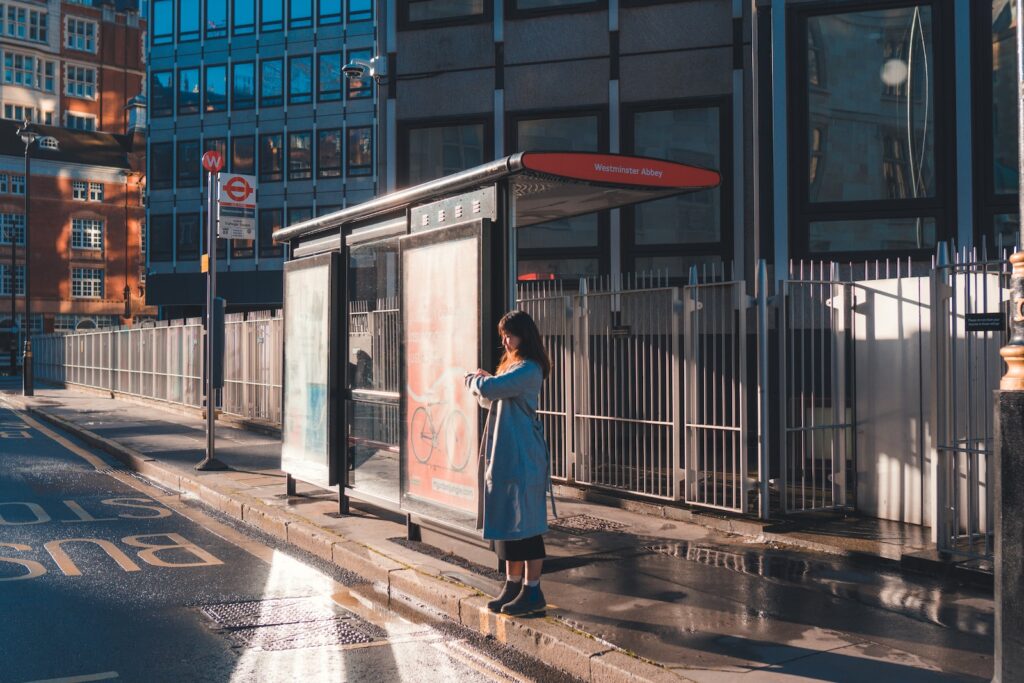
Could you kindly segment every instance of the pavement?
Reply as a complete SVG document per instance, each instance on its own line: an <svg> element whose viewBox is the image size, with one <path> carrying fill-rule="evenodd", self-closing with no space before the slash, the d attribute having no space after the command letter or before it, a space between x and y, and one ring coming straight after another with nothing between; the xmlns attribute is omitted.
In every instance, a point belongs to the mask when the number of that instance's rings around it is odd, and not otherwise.
<svg viewBox="0 0 1024 683"><path fill-rule="evenodd" d="M287 496L276 437L219 424L217 457L232 468L223 472L195 472L206 442L200 417L75 389L39 387L31 400L16 395L12 381L0 398L112 454L140 474L187 499L196 498L219 511L369 580L382 603L409 606L446 618L588 681L978 681L992 678L992 592L983 587L901 572L898 566L866 561L859 552L840 554L782 546L766 538L755 539L626 505L618 507L565 497L559 501L559 519L546 538L549 552L543 584L550 606L544 618L516 619L489 614L484 604L501 587L492 553L469 545L458 549L463 558L442 552L429 536L421 544L406 540L405 517L354 502L349 515L338 515L337 494L299 482L295 496Z"/></svg>

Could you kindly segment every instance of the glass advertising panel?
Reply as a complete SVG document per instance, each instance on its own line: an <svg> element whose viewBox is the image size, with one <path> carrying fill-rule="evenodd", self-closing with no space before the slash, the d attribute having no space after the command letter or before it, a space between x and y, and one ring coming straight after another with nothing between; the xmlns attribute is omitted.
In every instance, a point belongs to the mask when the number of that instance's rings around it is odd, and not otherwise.
<svg viewBox="0 0 1024 683"><path fill-rule="evenodd" d="M334 462L335 406L335 359L334 348L336 320L332 298L336 279L336 254L325 254L286 263L284 267L284 330L285 334L284 367L285 373L282 436L282 469L298 479L326 488L336 483Z"/></svg>
<svg viewBox="0 0 1024 683"><path fill-rule="evenodd" d="M478 516L479 487L478 474L479 408L475 398L464 388L464 375L479 367L481 327L481 223L415 234L401 239L401 255L405 401L403 416L403 509L474 530Z"/></svg>

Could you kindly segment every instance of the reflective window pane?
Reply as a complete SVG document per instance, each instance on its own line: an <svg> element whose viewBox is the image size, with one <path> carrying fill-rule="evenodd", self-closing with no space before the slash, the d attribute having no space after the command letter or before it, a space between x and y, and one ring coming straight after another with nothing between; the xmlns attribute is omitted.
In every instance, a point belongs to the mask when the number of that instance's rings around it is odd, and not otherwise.
<svg viewBox="0 0 1024 683"><path fill-rule="evenodd" d="M173 116L174 96L174 71L161 71L152 73L150 94L151 98L150 105L150 112L153 117Z"/></svg>
<svg viewBox="0 0 1024 683"><path fill-rule="evenodd" d="M282 218L283 212L281 208L267 209L259 209L259 226L260 258L272 258L281 256L283 251L281 244L274 241L272 236L274 232L282 227Z"/></svg>
<svg viewBox="0 0 1024 683"><path fill-rule="evenodd" d="M994 227L995 243L999 257L1004 259L1003 252L1012 252L1015 248L1019 246L1020 226L1019 214L1014 213L1012 214L996 214L994 217Z"/></svg>
<svg viewBox="0 0 1024 683"><path fill-rule="evenodd" d="M670 160L720 171L722 163L719 126L720 116L716 107L639 112L634 117L634 150L637 155ZM670 198L640 204L634 207L635 227L635 243L639 245L717 242L721 239L721 190L717 188L711 191L696 192Z"/></svg>
<svg viewBox="0 0 1024 683"><path fill-rule="evenodd" d="M259 180L264 181L279 181L283 179L283 162L282 133L260 135L260 173Z"/></svg>
<svg viewBox="0 0 1024 683"><path fill-rule="evenodd" d="M342 99L342 53L322 53L318 57L317 89L319 101L336 101Z"/></svg>
<svg viewBox="0 0 1024 683"><path fill-rule="evenodd" d="M554 258L550 259L518 259L518 278L523 280L548 279L577 279L583 277L599 276L599 263L597 258Z"/></svg>
<svg viewBox="0 0 1024 683"><path fill-rule="evenodd" d="M522 120L518 121L516 130L518 151L599 151L599 128L597 115ZM526 227L518 230L518 241L520 249L564 247L596 247L599 243L599 214L589 214L572 218L563 219L547 224Z"/></svg>
<svg viewBox="0 0 1024 683"><path fill-rule="evenodd" d="M289 82L288 86L289 98L289 103L309 103L312 98L312 56L302 56L300 57L293 57L289 59Z"/></svg>
<svg viewBox="0 0 1024 683"><path fill-rule="evenodd" d="M227 69L226 65L212 65L205 68L205 112L227 111Z"/></svg>
<svg viewBox="0 0 1024 683"><path fill-rule="evenodd" d="M232 150L231 161L231 172L249 175L255 174L255 142L253 136L243 136L241 137L233 137L231 143Z"/></svg>
<svg viewBox="0 0 1024 683"><path fill-rule="evenodd" d="M318 177L325 178L340 177L342 173L342 129L337 129L318 130L317 165Z"/></svg>
<svg viewBox="0 0 1024 683"><path fill-rule="evenodd" d="M367 76L347 79L347 98L351 100L368 98L372 96L373 90L373 80ZM347 61L350 63L357 59L368 61L373 57L372 50L352 50L348 52Z"/></svg>
<svg viewBox="0 0 1024 683"><path fill-rule="evenodd" d="M261 61L260 102L260 107L271 107L283 105L283 63L281 59L270 59Z"/></svg>
<svg viewBox="0 0 1024 683"><path fill-rule="evenodd" d="M995 194L1017 194L1019 186L1019 179L1017 159L1017 115L1016 30L1016 14L1013 0L992 0L992 76L993 98L992 106L993 186Z"/></svg>
<svg viewBox="0 0 1024 683"><path fill-rule="evenodd" d="M199 187L201 171L201 163L198 140L177 142L177 187Z"/></svg>
<svg viewBox="0 0 1024 683"><path fill-rule="evenodd" d="M199 0L179 0L179 31L178 40L181 42L199 39L200 30L201 12Z"/></svg>
<svg viewBox="0 0 1024 683"><path fill-rule="evenodd" d="M289 143L288 170L288 176L290 180L297 180L308 179L312 177L312 132L289 133L288 139Z"/></svg>
<svg viewBox="0 0 1024 683"><path fill-rule="evenodd" d="M200 249L200 218L198 213L188 213L186 214L178 214L177 219L177 262L194 260L199 257Z"/></svg>
<svg viewBox="0 0 1024 683"><path fill-rule="evenodd" d="M320 0L318 4L318 24L323 25L336 24L341 22L342 16L342 0Z"/></svg>
<svg viewBox="0 0 1024 683"><path fill-rule="evenodd" d="M573 7L581 5L596 4L595 0L513 0L515 9L522 11L556 9L566 7Z"/></svg>
<svg viewBox="0 0 1024 683"><path fill-rule="evenodd" d="M260 12L261 30L265 32L274 31L283 29L283 0L260 0Z"/></svg>
<svg viewBox="0 0 1024 683"><path fill-rule="evenodd" d="M807 22L808 129L810 182L809 195L810 202L861 201L931 197L935 195L934 140L934 49L931 8L926 5L808 17Z"/></svg>
<svg viewBox="0 0 1024 683"><path fill-rule="evenodd" d="M178 74L178 114L182 115L195 114L199 113L200 101L200 73L198 68L189 68L187 69L179 69Z"/></svg>
<svg viewBox="0 0 1024 683"><path fill-rule="evenodd" d="M152 43L155 45L174 43L174 0L154 0L153 5L152 38Z"/></svg>
<svg viewBox="0 0 1024 683"><path fill-rule="evenodd" d="M205 0L207 15L206 27L205 29L207 38L223 37L227 35L228 17L227 0Z"/></svg>
<svg viewBox="0 0 1024 683"><path fill-rule="evenodd" d="M168 142L164 143L151 143L148 158L149 169L147 180L150 189L168 189L173 187L174 152L173 143Z"/></svg>
<svg viewBox="0 0 1024 683"><path fill-rule="evenodd" d="M237 110L252 109L255 104L255 66L253 62L239 62L232 65L232 109Z"/></svg>
<svg viewBox="0 0 1024 683"><path fill-rule="evenodd" d="M288 4L289 10L289 28L303 28L312 26L312 0L289 0Z"/></svg>
<svg viewBox="0 0 1024 683"><path fill-rule="evenodd" d="M406 185L411 186L474 167L484 162L484 125L481 123L409 129L406 148L408 156L405 164L409 174Z"/></svg>
<svg viewBox="0 0 1024 683"><path fill-rule="evenodd" d="M812 252L820 253L829 252L866 252L889 251L934 250L936 243L936 224L933 218L883 218L879 219L866 219L811 222L809 228L809 247Z"/></svg>
<svg viewBox="0 0 1024 683"><path fill-rule="evenodd" d="M233 31L234 35L245 35L253 33L255 29L255 0L232 0L233 14Z"/></svg>
<svg viewBox="0 0 1024 683"><path fill-rule="evenodd" d="M151 261L171 261L173 257L174 231L174 223L172 214L164 215L151 215L147 224L148 235L147 244L149 251L149 257Z"/></svg>
<svg viewBox="0 0 1024 683"><path fill-rule="evenodd" d="M349 22L369 21L373 19L373 5L372 0L348 0L348 18Z"/></svg>
<svg viewBox="0 0 1024 683"><path fill-rule="evenodd" d="M347 176L363 176L372 174L373 155L372 144L372 133L369 127L348 128L347 143Z"/></svg>

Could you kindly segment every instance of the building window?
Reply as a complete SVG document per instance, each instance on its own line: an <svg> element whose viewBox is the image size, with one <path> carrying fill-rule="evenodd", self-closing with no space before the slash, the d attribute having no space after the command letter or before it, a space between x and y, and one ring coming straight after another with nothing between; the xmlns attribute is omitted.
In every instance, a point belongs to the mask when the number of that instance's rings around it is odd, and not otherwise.
<svg viewBox="0 0 1024 683"><path fill-rule="evenodd" d="M84 181L72 181L72 194L74 200L87 201L88 197L88 183Z"/></svg>
<svg viewBox="0 0 1024 683"><path fill-rule="evenodd" d="M717 188L639 204L622 211L626 228L623 232L624 270L636 272L662 271L677 279L685 278L691 265L711 261L721 261L731 256L731 229L722 227L728 222L730 202L723 202L723 190L728 187L729 174L723 166L732 155L723 152L722 132L727 126L723 107L711 105L634 110L627 119L627 144L631 153L640 156L658 158L716 170L722 174L724 184Z"/></svg>
<svg viewBox="0 0 1024 683"><path fill-rule="evenodd" d="M102 183L95 183L89 182L89 201L102 202L104 199L104 187Z"/></svg>
<svg viewBox="0 0 1024 683"><path fill-rule="evenodd" d="M283 103L283 63L281 59L261 60L260 101L260 107L280 107Z"/></svg>
<svg viewBox="0 0 1024 683"><path fill-rule="evenodd" d="M342 129L322 129L318 131L317 154L317 175L321 178L331 178L342 177Z"/></svg>
<svg viewBox="0 0 1024 683"><path fill-rule="evenodd" d="M491 12L491 3L480 0L399 0L399 28L408 28L416 26L467 23L478 21L489 21Z"/></svg>
<svg viewBox="0 0 1024 683"><path fill-rule="evenodd" d="M70 112L66 112L66 127L71 129L87 131L96 131L96 118L91 115L83 115Z"/></svg>
<svg viewBox="0 0 1024 683"><path fill-rule="evenodd" d="M212 112L226 111L228 103L227 96L227 65L211 65L205 67L205 112Z"/></svg>
<svg viewBox="0 0 1024 683"><path fill-rule="evenodd" d="M289 0L288 4L289 10L289 28L304 28L311 27L313 22L312 19L313 13L312 6L313 0Z"/></svg>
<svg viewBox="0 0 1024 683"><path fill-rule="evenodd" d="M152 44L157 45L170 44L174 42L174 0L153 0L152 35Z"/></svg>
<svg viewBox="0 0 1024 683"><path fill-rule="evenodd" d="M318 24L322 26L341 23L342 17L342 4L343 0L320 0L318 4Z"/></svg>
<svg viewBox="0 0 1024 683"><path fill-rule="evenodd" d="M215 38L227 36L228 19L227 0L206 0L205 4L206 8L206 18L205 33L207 38Z"/></svg>
<svg viewBox="0 0 1024 683"><path fill-rule="evenodd" d="M253 136L232 137L231 144L232 153L231 156L231 172L236 173L250 175L255 174L255 144Z"/></svg>
<svg viewBox="0 0 1024 683"><path fill-rule="evenodd" d="M260 11L261 31L265 32L278 31L283 29L283 0L260 0Z"/></svg>
<svg viewBox="0 0 1024 683"><path fill-rule="evenodd" d="M571 279L598 274L601 270L601 258L607 248L607 212L602 212L558 220L547 223L523 228L518 231L519 261L519 275L553 276ZM598 152L604 149L601 121L597 114L573 114L536 118L522 118L514 121L510 131L514 135L511 148L525 151L538 150L552 150Z"/></svg>
<svg viewBox="0 0 1024 683"><path fill-rule="evenodd" d="M313 211L312 207L290 207L288 210L288 218L287 225L291 225L309 220L313 218Z"/></svg>
<svg viewBox="0 0 1024 683"><path fill-rule="evenodd" d="M19 85L31 88L37 88L35 76L36 66L36 58L26 55L4 51L4 83L8 84Z"/></svg>
<svg viewBox="0 0 1024 683"><path fill-rule="evenodd" d="M947 145L935 145L936 130L948 125L947 113L934 103L942 101L953 74L936 74L936 69L947 70L946 59L935 48L951 45L935 36L934 27L948 24L935 18L945 3L922 3L904 7L841 12L825 9L797 16L795 72L802 74L793 90L791 186L796 190L791 204L792 252L801 257L857 258L877 256L879 252L927 255L947 233L945 189L951 181Z"/></svg>
<svg viewBox="0 0 1024 683"><path fill-rule="evenodd" d="M24 245L25 241L25 223L23 214L0 213L0 244L5 245L11 245L12 236L16 245Z"/></svg>
<svg viewBox="0 0 1024 683"><path fill-rule="evenodd" d="M5 194L9 192L8 177L6 174L0 174L0 194Z"/></svg>
<svg viewBox="0 0 1024 683"><path fill-rule="evenodd" d="M351 23L365 21L371 21L373 18L373 5L372 0L348 0L348 21Z"/></svg>
<svg viewBox="0 0 1024 683"><path fill-rule="evenodd" d="M248 35L254 33L255 29L255 0L233 0L232 4L233 12L233 35Z"/></svg>
<svg viewBox="0 0 1024 683"><path fill-rule="evenodd" d="M179 69L178 74L178 115L184 115L195 114L199 113L200 101L200 74L198 68L190 68L186 69Z"/></svg>
<svg viewBox="0 0 1024 683"><path fill-rule="evenodd" d="M297 180L310 179L312 175L312 132L298 132L288 134L289 151L288 160L288 180Z"/></svg>
<svg viewBox="0 0 1024 683"><path fill-rule="evenodd" d="M150 112L153 117L164 117L173 115L174 101L174 71L165 71L153 72L151 76L150 101Z"/></svg>
<svg viewBox="0 0 1024 683"><path fill-rule="evenodd" d="M174 234L173 215L166 214L162 215L151 215L147 226L150 234L148 239L149 257L150 262L170 261L173 259L173 238Z"/></svg>
<svg viewBox="0 0 1024 683"><path fill-rule="evenodd" d="M66 47L70 49L92 53L96 52L97 23L73 17L67 17L66 28Z"/></svg>
<svg viewBox="0 0 1024 683"><path fill-rule="evenodd" d="M196 213L177 214L177 261L179 262L198 259L200 252L200 215Z"/></svg>
<svg viewBox="0 0 1024 683"><path fill-rule="evenodd" d="M283 179L283 166L282 133L260 135L260 151L259 160L260 168L259 181L279 181Z"/></svg>
<svg viewBox="0 0 1024 683"><path fill-rule="evenodd" d="M9 264L0 264L0 296L11 296L11 270ZM24 296L25 292L25 288L24 265L17 265L14 270L15 278L15 296ZM19 323L22 316L19 313Z"/></svg>
<svg viewBox="0 0 1024 683"><path fill-rule="evenodd" d="M480 165L490 156L485 143L487 139L484 122L460 122L440 125L418 125L404 128L402 138L405 163L401 165L406 175L399 180L403 186L412 186Z"/></svg>
<svg viewBox="0 0 1024 683"><path fill-rule="evenodd" d="M282 246L274 241L272 236L274 231L282 227L282 209L278 208L274 209L261 209L259 212L259 231L260 253L260 258L276 258L282 255Z"/></svg>
<svg viewBox="0 0 1024 683"><path fill-rule="evenodd" d="M1001 258L1003 251L1012 251L1019 241L1019 225L1017 143L1018 92L1016 57L1016 31L1019 14L1014 0L995 0L990 3L971 3L977 27L975 63L979 66L972 79L977 89L975 108L975 152L978 195L975 199L976 211L976 243L984 242L994 247Z"/></svg>
<svg viewBox="0 0 1024 683"><path fill-rule="evenodd" d="M289 58L289 71L288 98L290 104L299 104L312 102L312 56L302 56Z"/></svg>
<svg viewBox="0 0 1024 683"><path fill-rule="evenodd" d="M321 53L318 57L318 84L317 93L318 101L337 101L342 99L342 55L339 51L332 53Z"/></svg>
<svg viewBox="0 0 1024 683"><path fill-rule="evenodd" d="M201 166L198 141L193 140L177 142L177 184L178 188L198 187L200 183Z"/></svg>
<svg viewBox="0 0 1024 683"><path fill-rule="evenodd" d="M221 159L227 160L227 142L226 138L220 137L215 138L205 138L203 144L203 151L214 151L221 155Z"/></svg>
<svg viewBox="0 0 1024 683"><path fill-rule="evenodd" d="M72 281L71 286L73 298L102 298L104 294L104 270L91 268L72 268Z"/></svg>
<svg viewBox="0 0 1024 683"><path fill-rule="evenodd" d="M90 219L77 219L72 219L72 248L77 249L103 249L103 234L104 224L102 220Z"/></svg>
<svg viewBox="0 0 1024 683"><path fill-rule="evenodd" d="M347 176L363 176L372 175L373 157L372 131L370 127L354 127L347 130Z"/></svg>
<svg viewBox="0 0 1024 683"><path fill-rule="evenodd" d="M3 5L0 5L0 31L8 37L39 42L47 42L48 36L48 12L8 5L5 13ZM3 28L6 22L6 29Z"/></svg>
<svg viewBox="0 0 1024 683"><path fill-rule="evenodd" d="M66 88L65 93L69 96L88 99L95 99L96 95L96 70L92 68L68 64L66 67Z"/></svg>
<svg viewBox="0 0 1024 683"><path fill-rule="evenodd" d="M178 22L178 42L184 42L198 40L200 36L200 25L202 16L199 0L178 0L179 11Z"/></svg>
<svg viewBox="0 0 1024 683"><path fill-rule="evenodd" d="M149 169L147 177L149 187L154 190L169 189L173 186L173 172L174 164L173 143L154 143L150 145L148 157Z"/></svg>
<svg viewBox="0 0 1024 683"><path fill-rule="evenodd" d="M10 185L10 193L17 195L24 195L26 188L25 175L18 174L18 175L9 175Z"/></svg>
<svg viewBox="0 0 1024 683"><path fill-rule="evenodd" d="M351 100L358 99L363 99L372 97L373 91L373 80L368 76L361 76L363 77L347 79L347 98ZM348 52L348 62L352 62L356 59L360 59L368 61L372 58L372 54L371 50L352 50Z"/></svg>
<svg viewBox="0 0 1024 683"><path fill-rule="evenodd" d="M240 62L232 64L232 110L252 109L255 105L255 66L253 62Z"/></svg>

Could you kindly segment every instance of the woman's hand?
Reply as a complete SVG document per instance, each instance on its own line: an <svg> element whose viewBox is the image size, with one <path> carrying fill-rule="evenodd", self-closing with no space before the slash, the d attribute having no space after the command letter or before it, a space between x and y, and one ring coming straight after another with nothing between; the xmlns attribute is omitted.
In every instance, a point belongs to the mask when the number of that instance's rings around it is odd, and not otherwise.
<svg viewBox="0 0 1024 683"><path fill-rule="evenodd" d="M480 376L485 377L490 377L491 373L483 369L479 368L473 373L472 373L474 377Z"/></svg>

